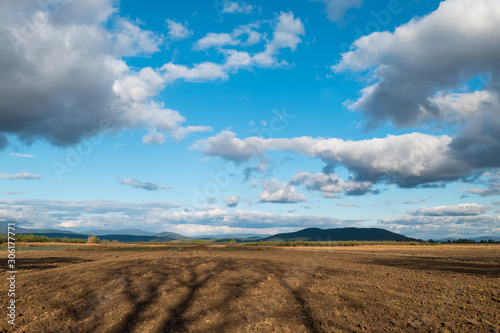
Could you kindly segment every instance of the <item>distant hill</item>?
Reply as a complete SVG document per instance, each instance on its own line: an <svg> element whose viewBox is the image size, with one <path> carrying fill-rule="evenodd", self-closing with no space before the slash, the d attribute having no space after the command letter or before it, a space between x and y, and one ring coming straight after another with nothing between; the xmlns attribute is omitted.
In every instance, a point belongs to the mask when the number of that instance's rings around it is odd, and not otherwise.
<svg viewBox="0 0 500 333"><path fill-rule="evenodd" d="M78 233L78 232L67 231L55 229L31 229L15 226L15 234L32 234L38 236L45 236L51 238L62 238L66 237L71 238L88 239L89 235L96 236L103 240L105 239L110 241L115 240L122 242L137 242L160 241L185 240L190 238L176 233L166 232L156 234L138 229L106 230L90 230ZM0 234L7 234L7 224L0 224Z"/></svg>
<svg viewBox="0 0 500 333"><path fill-rule="evenodd" d="M71 235L76 235L80 234L80 233L55 229L31 229L15 226L15 233L18 234L39 234L52 233L63 234L68 237ZM7 232L8 226L6 225L0 225L0 234L6 234Z"/></svg>
<svg viewBox="0 0 500 333"><path fill-rule="evenodd" d="M30 232L26 233L18 233L21 234L31 234L37 236L45 236L51 238L63 238L65 237L70 238L74 238L87 240L89 236L87 235L74 233L68 234L70 233L47 232L37 233L39 232Z"/></svg>
<svg viewBox="0 0 500 333"><path fill-rule="evenodd" d="M169 232L164 232L160 233L154 234L155 237L160 238L164 238L181 239L186 239L190 237L188 237L177 233Z"/></svg>
<svg viewBox="0 0 500 333"><path fill-rule="evenodd" d="M415 241L415 239L409 238L403 235L397 234L384 229L376 228L342 228L330 229L308 228L295 232L278 234L262 239L265 241L292 240L317 241Z"/></svg>
<svg viewBox="0 0 500 333"><path fill-rule="evenodd" d="M155 234L154 232L150 232L139 229L132 229L110 230L104 230L99 229L95 230L91 230L80 232L83 234L98 236L101 235L125 235L144 236L154 236Z"/></svg>

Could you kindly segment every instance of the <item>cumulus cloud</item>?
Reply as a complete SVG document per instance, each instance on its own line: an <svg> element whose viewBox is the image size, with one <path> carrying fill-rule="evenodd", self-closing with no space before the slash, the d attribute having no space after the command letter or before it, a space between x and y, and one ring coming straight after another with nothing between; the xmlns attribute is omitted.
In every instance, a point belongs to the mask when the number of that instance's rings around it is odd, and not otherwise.
<svg viewBox="0 0 500 333"><path fill-rule="evenodd" d="M304 184L307 189L314 191L320 191L323 196L329 198L334 198L339 197L337 194L344 192L347 195L363 195L372 192L372 183L370 182L345 181L333 173L327 174L323 173L311 174L307 172L302 172L294 175L289 184L297 185Z"/></svg>
<svg viewBox="0 0 500 333"><path fill-rule="evenodd" d="M475 203L465 203L460 205L450 206L428 207L421 207L417 209L413 210L409 210L408 213L415 216L475 216L483 214L487 211L492 209L492 206L484 205L479 205Z"/></svg>
<svg viewBox="0 0 500 333"><path fill-rule="evenodd" d="M358 39L353 43L351 51L344 53L339 63L332 68L337 72L351 71L364 73L368 71L373 74L373 84L364 88L359 99L348 104L350 109L361 112L366 116L368 129L380 126L389 120L398 127L414 126L429 120L461 125L462 129L450 145L454 157L478 168L500 167L500 119L499 115L500 67L498 60L500 44L490 42L496 40L500 26L500 2L493 0L447 0L442 2L437 10L426 16L414 19L396 28L394 32L376 32ZM483 78L484 85L478 89L471 87L463 89L464 84L478 77Z"/></svg>
<svg viewBox="0 0 500 333"><path fill-rule="evenodd" d="M167 190L171 189L173 187L168 186L164 186L149 182L142 182L137 180L131 179L120 179L120 183L124 185L127 185L136 188L143 189L148 191Z"/></svg>
<svg viewBox="0 0 500 333"><path fill-rule="evenodd" d="M220 133L212 137L196 141L190 148L194 150L201 150L205 155L221 157L228 160L237 161L249 160L264 153L266 149L263 139L255 137L246 138L244 140L237 138L235 133L228 130L225 130Z"/></svg>
<svg viewBox="0 0 500 333"><path fill-rule="evenodd" d="M302 194L297 191L294 186L288 183L282 183L275 179L271 179L264 182L262 186L263 190L259 197L260 202L281 203L294 203L307 201L307 198Z"/></svg>
<svg viewBox="0 0 500 333"><path fill-rule="evenodd" d="M351 8L355 8L359 9L364 1L362 0L313 0L318 1L324 3L326 6L326 11L328 19L333 22L341 22L344 20L346 12Z"/></svg>
<svg viewBox="0 0 500 333"><path fill-rule="evenodd" d="M272 38L267 41L263 51L252 54L245 51L223 48L226 46L234 46L238 45L247 46L259 43L263 39L263 34L257 31L261 24L259 22L240 26L236 28L230 33L209 33L193 45L193 50L205 50L215 47L225 56L225 60L223 64L209 63L216 73L212 78L200 77L201 80L227 79L227 73L236 71L243 68L262 67L269 68L287 66L288 62L284 60L279 61L277 57L280 53L282 49L290 49L293 53L297 48L298 44L302 41L300 36L305 35L305 29L299 17L295 18L293 12L281 13L275 20L271 21L273 25L273 31ZM169 64L169 67L163 67L167 71L173 70L175 79L183 78L188 80L193 78L182 75L179 75L179 71L175 70L177 65ZM196 66L190 69L185 67L185 73L196 68ZM246 36L246 40L241 37Z"/></svg>
<svg viewBox="0 0 500 333"><path fill-rule="evenodd" d="M0 173L0 179L17 180L23 179L27 180L34 179L41 179L41 176L35 174L31 174L24 172L23 173L15 174Z"/></svg>
<svg viewBox="0 0 500 333"><path fill-rule="evenodd" d="M219 79L226 80L229 78L228 74L225 70L224 66L216 63L210 62L203 62L194 65L190 68L184 65L179 65L171 63L167 63L160 68L160 71L164 72L164 78L165 82L172 82L179 79L182 79L189 82L196 82L211 81Z"/></svg>
<svg viewBox="0 0 500 333"><path fill-rule="evenodd" d="M455 180L469 176L475 171L474 166L456 159L451 152L450 145L453 139L446 135L435 136L419 133L413 133L397 136L389 135L384 138L376 138L369 140L356 141L305 137L266 139L258 137L237 138L234 132L224 131L214 136L196 141L190 148L200 150L208 156L218 156L229 160L242 161L261 156L268 150L291 151L314 158L320 158L328 165L342 165L353 173L356 181L373 183L382 182L391 183L403 187L414 187L419 185L443 181Z"/></svg>
<svg viewBox="0 0 500 333"><path fill-rule="evenodd" d="M169 19L166 19L166 21L168 29L168 36L173 39L178 40L185 39L191 36L193 32L193 31L187 28L187 24L183 25L182 23L179 23Z"/></svg>
<svg viewBox="0 0 500 333"><path fill-rule="evenodd" d="M155 96L165 87L166 81L155 69L147 68L136 70L129 67L121 58L148 55L158 51L165 40L162 35L142 28L136 23L118 16L114 1L107 0L60 2L60 7L47 9L34 0L0 3L0 70L2 74L0 81L0 149L8 144L6 134L11 134L28 143L41 139L56 145L73 145L89 134L98 131L103 120L108 120L116 131L133 128L157 128L162 131L170 132L180 128L185 120L177 111L166 108L163 104L154 101Z"/></svg>
<svg viewBox="0 0 500 333"><path fill-rule="evenodd" d="M148 132L147 134L143 136L142 141L143 143L160 145L164 143L166 139L166 138L165 134L157 132L157 131L158 130L154 129L149 131Z"/></svg>
<svg viewBox="0 0 500 333"><path fill-rule="evenodd" d="M224 203L225 203L227 207L235 207L239 204L240 198L238 195L234 196L235 195L230 195L230 196L224 199Z"/></svg>
<svg viewBox="0 0 500 333"><path fill-rule="evenodd" d="M267 43L264 51L253 56L253 59L257 65L264 67L271 67L281 65L287 65L283 61L279 63L276 57L279 53L281 49L289 48L291 51L295 51L301 40L300 36L305 35L305 29L300 19L299 18L295 19L292 12L284 13L282 12L278 18L276 26L274 28L272 39Z"/></svg>
<svg viewBox="0 0 500 333"><path fill-rule="evenodd" d="M243 46L251 46L256 44L262 41L266 34L261 32L257 31L262 26L261 22L254 22L252 23L238 26L233 30L232 35L236 38L240 38L241 44Z"/></svg>
<svg viewBox="0 0 500 333"><path fill-rule="evenodd" d="M250 46L259 43L263 38L264 33L259 32L258 30L261 26L261 22L255 22L245 25L241 25L237 27L230 33L217 33L211 32L206 35L194 43L192 49L197 51L206 50L213 48L219 49L226 46L234 46L238 45L245 46ZM234 52L236 50L223 50L223 53L230 51Z"/></svg>
<svg viewBox="0 0 500 333"><path fill-rule="evenodd" d="M244 2L236 1L232 1L224 0L222 6L222 11L223 13L234 14L252 14L252 13L257 7L254 5L248 4Z"/></svg>
<svg viewBox="0 0 500 333"><path fill-rule="evenodd" d="M232 34L224 33L208 33L208 34L196 42L193 46L193 50L206 50L213 47L220 47L228 45L235 45L239 44L239 40L234 38Z"/></svg>
<svg viewBox="0 0 500 333"><path fill-rule="evenodd" d="M500 19L499 2L492 0L448 0L442 2L436 11L420 19L414 19L398 28L393 32L376 32L361 38L353 43L353 50L343 54L341 62L334 67L336 71L346 70L359 71L373 69L378 82L364 90L361 98L353 104L352 108L366 113L374 123L390 118L398 125L403 126L413 125L422 118L439 115L437 108L431 106L430 100L437 89L455 88L461 84L463 77L471 78L477 74L500 70L497 57L500 51L500 46L490 41L496 39L496 33L500 27Z"/></svg>

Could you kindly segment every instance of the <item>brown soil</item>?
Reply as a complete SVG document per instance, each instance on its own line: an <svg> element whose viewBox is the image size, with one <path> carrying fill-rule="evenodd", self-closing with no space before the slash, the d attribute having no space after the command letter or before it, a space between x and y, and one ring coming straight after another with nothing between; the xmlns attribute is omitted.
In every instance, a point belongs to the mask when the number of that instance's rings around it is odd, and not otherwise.
<svg viewBox="0 0 500 333"><path fill-rule="evenodd" d="M18 273L16 282L17 312L15 331L7 322L6 315L0 324L0 331L39 332L333 332L500 332L500 246L452 246L372 246L320 248L179 247L141 247L133 249L109 245L69 247L61 250L17 250ZM0 304L5 311L7 305L6 280L2 279L2 296Z"/></svg>

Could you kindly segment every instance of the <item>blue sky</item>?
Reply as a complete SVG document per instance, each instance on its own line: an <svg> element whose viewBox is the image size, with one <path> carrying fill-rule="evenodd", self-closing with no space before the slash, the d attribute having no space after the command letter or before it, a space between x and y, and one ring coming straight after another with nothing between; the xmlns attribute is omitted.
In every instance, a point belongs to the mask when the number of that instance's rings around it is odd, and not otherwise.
<svg viewBox="0 0 500 333"><path fill-rule="evenodd" d="M495 1L450 0L442 1L410 0L371 2L360 0L277 1L269 2L235 1L193 1L178 2L93 0L59 0L52 2L27 1L2 4L2 39L0 93L0 221L15 221L24 226L75 230L139 228L152 231L171 231L189 235L236 233L268 234L310 227L379 227L419 238L462 237L500 235L500 122L499 118L500 68L500 5Z"/></svg>

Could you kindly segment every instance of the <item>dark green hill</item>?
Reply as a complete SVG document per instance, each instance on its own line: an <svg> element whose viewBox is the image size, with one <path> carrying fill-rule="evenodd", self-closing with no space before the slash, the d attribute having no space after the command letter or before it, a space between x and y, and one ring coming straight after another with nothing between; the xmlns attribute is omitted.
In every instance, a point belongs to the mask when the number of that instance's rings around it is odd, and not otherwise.
<svg viewBox="0 0 500 333"><path fill-rule="evenodd" d="M409 238L403 235L397 234L384 229L376 228L342 228L330 229L308 228L295 232L278 234L262 239L265 241L292 240L317 241L415 241L415 239Z"/></svg>
<svg viewBox="0 0 500 333"><path fill-rule="evenodd" d="M162 232L160 233L154 234L155 237L160 238L181 239L185 239L190 238L180 234L171 232Z"/></svg>

